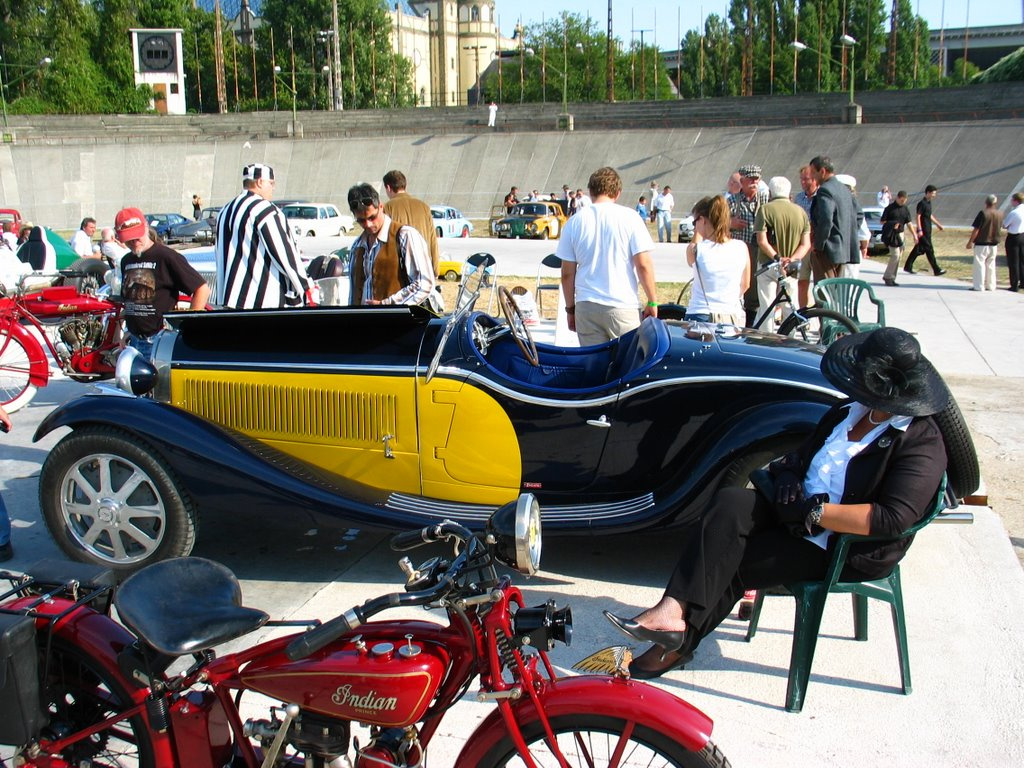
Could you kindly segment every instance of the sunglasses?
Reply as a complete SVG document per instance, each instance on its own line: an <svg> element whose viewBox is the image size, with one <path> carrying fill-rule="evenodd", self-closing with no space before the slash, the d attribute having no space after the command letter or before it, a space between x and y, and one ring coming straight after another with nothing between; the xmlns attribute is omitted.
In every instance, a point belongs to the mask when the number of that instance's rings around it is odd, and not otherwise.
<svg viewBox="0 0 1024 768"><path fill-rule="evenodd" d="M348 200L349 208L353 211L377 205L378 201L376 201L371 197L348 198Z"/></svg>
<svg viewBox="0 0 1024 768"><path fill-rule="evenodd" d="M369 223L374 221L379 218L382 212L382 209L378 209L371 215L360 217L355 217L356 222L361 225Z"/></svg>

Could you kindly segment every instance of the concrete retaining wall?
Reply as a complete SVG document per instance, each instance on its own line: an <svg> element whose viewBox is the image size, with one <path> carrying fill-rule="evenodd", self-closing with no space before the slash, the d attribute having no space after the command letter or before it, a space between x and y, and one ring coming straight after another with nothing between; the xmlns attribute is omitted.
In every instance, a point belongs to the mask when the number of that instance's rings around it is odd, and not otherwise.
<svg viewBox="0 0 1024 768"><path fill-rule="evenodd" d="M787 175L797 188L798 168L816 153L829 154L841 170L858 177L863 205L875 205L874 193L883 184L910 191L913 200L928 182L941 188L934 212L945 224L969 224L986 194L994 192L1002 199L1024 187L1024 163L1020 156L1024 119L980 122L777 127L682 127L647 130L578 130L574 132L489 132L291 139L236 136L202 141L160 139L150 142L17 144L0 146L0 204L19 208L30 220L59 228L74 228L86 214L108 224L121 206L136 205L149 212L191 212L190 197L198 192L207 204L221 204L239 191L241 166L254 160L271 164L278 173L277 197L330 201L344 205L347 187L362 180L378 184L387 169L401 168L410 180L410 192L430 202L452 204L472 217L482 217L515 184L522 190L559 191L563 183L584 188L590 171L605 164L618 168L626 184L622 202L632 205L652 179L673 186L678 208L689 207L698 197L723 190L728 174L744 163L757 162L767 175Z"/></svg>

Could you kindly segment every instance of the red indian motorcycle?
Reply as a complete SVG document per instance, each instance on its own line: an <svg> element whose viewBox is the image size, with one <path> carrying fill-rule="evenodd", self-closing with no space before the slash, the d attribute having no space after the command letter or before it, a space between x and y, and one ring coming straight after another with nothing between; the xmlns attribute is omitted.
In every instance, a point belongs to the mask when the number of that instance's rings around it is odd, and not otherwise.
<svg viewBox="0 0 1024 768"><path fill-rule="evenodd" d="M13 587L0 601L0 648L6 668L0 676L0 742L15 746L13 765L56 767L134 765L189 768L409 767L426 765L428 748L445 714L479 676L477 700L497 707L467 737L454 764L460 768L503 766L728 766L728 762L709 739L713 723L704 713L666 691L630 679L622 663L614 674L558 677L547 655L557 641L570 644L572 624L570 608L558 609L553 602L526 608L521 591L496 570L500 562L528 574L536 571L540 550L540 517L535 498L528 494L494 512L482 534L448 521L394 537L392 547L398 551L440 541L454 543L452 557L433 557L416 568L402 557L406 591L377 597L324 623L270 622L264 612L242 606L239 584L229 570L207 559L183 558L156 563L137 572L115 590L109 571L85 578L56 573L4 574ZM212 648L265 626L302 624L304 630L219 657ZM414 620L369 621L376 613L399 606L423 606L446 611L448 624ZM242 698L254 691L276 702L266 719L241 719ZM180 674L168 674L171 664L190 655L194 661ZM109 616L112 602L122 623ZM62 569L90 567L62 562Z"/></svg>
<svg viewBox="0 0 1024 768"><path fill-rule="evenodd" d="M26 291L23 281L12 295L0 295L0 404L10 413L30 403L39 387L46 386L51 375L47 351L69 379L89 381L113 377L120 340L120 304L98 295L89 287L80 288L74 285L49 286L35 291ZM67 276L90 277L85 273L61 273Z"/></svg>

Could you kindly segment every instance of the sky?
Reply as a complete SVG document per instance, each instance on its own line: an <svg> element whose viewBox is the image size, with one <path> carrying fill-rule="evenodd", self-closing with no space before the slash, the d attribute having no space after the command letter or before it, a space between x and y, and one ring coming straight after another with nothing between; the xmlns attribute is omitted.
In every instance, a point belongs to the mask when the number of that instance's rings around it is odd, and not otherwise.
<svg viewBox="0 0 1024 768"><path fill-rule="evenodd" d="M728 0L649 0L633 3L622 0L613 0L613 35L622 40L641 39L639 31L631 35L631 30L644 29L644 42L667 50L676 47L676 41L689 30L699 28L703 16L715 13L725 17L729 4ZM1016 0L910 0L916 13L926 20L930 29L940 29L945 18L945 27L981 26L1022 23L1022 4ZM585 17L589 13L602 31L606 28L608 0L562 0L556 5L547 0L497 0L496 9L502 34L510 37L519 18L526 24L552 19L564 9L568 14L577 13Z"/></svg>

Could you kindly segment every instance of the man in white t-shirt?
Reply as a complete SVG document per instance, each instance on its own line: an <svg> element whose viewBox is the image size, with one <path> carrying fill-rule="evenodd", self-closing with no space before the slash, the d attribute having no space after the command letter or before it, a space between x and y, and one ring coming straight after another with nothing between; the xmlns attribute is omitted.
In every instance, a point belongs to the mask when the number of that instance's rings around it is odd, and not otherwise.
<svg viewBox="0 0 1024 768"><path fill-rule="evenodd" d="M674 206L674 198L671 192L671 187L666 185L661 193L654 198L652 204L656 214L656 218L659 242L671 242L672 236L672 226L671 217Z"/></svg>
<svg viewBox="0 0 1024 768"><path fill-rule="evenodd" d="M595 345L614 339L639 326L642 315L657 317L656 283L650 254L653 242L645 224L632 209L616 204L622 190L622 182L618 173L609 166L593 172L588 183L592 204L582 209L566 223L555 254L562 260L561 281L570 330L576 331L582 346ZM642 287L647 300L642 312L638 307L638 285Z"/></svg>
<svg viewBox="0 0 1024 768"><path fill-rule="evenodd" d="M94 256L92 238L96 230L96 220L90 217L82 219L79 231L76 231L69 242L71 247L80 258L90 258Z"/></svg>

